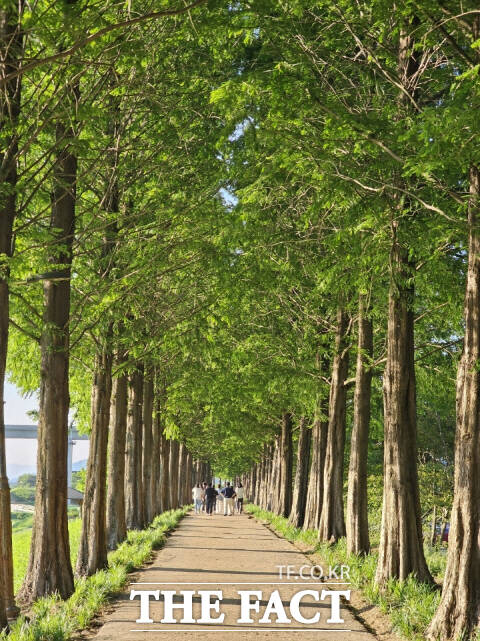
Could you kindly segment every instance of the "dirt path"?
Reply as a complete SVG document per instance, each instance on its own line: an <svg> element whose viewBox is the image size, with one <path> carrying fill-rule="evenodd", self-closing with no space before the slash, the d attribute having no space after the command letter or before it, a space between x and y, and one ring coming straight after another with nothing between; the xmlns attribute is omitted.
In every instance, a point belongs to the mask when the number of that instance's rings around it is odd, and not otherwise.
<svg viewBox="0 0 480 641"><path fill-rule="evenodd" d="M308 563L303 555L292 545L247 516L199 515L188 514L169 539L165 547L156 554L153 564L137 573L134 584L114 603L113 611L105 617L105 622L96 635L97 641L141 641L152 638L209 641L225 641L232 632L234 641L270 640L287 641L296 638L306 641L372 641L376 638L362 626L342 604L340 611L343 624L328 624L327 619L331 617L330 597L317 603L309 596L302 597L300 613L308 619L320 612L319 623L307 625L298 622L292 617L289 607L291 596L303 590L348 590L350 585L328 585L316 579L301 579L297 570ZM226 615L222 623L160 623L164 613L163 593L159 601L150 600L150 616L152 623L135 623L140 616L140 599L129 600L130 590L220 590L224 593L219 610ZM260 613L250 612L255 623L245 624L236 622L240 615L240 601L239 590L261 590ZM270 596L275 590L279 591L289 623L277 623L275 613L271 617L271 624L261 624L257 621L263 616ZM296 567L289 580L279 578L279 565ZM196 591L193 597L193 619L200 618L200 597ZM174 609L174 617L179 620L183 615L182 609ZM173 604L181 602L179 593ZM211 616L220 616L212 609Z"/></svg>

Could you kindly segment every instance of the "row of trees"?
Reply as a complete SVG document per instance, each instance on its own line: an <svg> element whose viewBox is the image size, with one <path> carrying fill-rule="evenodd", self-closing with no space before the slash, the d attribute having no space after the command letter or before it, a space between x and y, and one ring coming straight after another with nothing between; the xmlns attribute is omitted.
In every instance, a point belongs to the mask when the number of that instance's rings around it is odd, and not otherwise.
<svg viewBox="0 0 480 641"><path fill-rule="evenodd" d="M126 527L142 528L160 511L188 502L194 461L175 425L166 426L164 413L170 359L162 343L165 331L198 305L202 292L195 301L185 300L179 288L187 270L204 250L203 229L187 237L185 220L179 228L178 217L184 208L198 206L199 217L205 212L205 199L211 192L214 167L197 174L198 159L212 155L203 142L213 122L209 114L194 132L190 114L199 106L208 76L187 87L183 73L191 79L189 64L200 70L205 58L188 45L196 31L189 12L202 3L152 10L148 2L134 9L115 3L92 7L80 0L63 1L54 6L42 1L27 5L23 0L6 0L0 8L0 259L0 388L3 392L6 370L23 390L39 392L38 454L34 520L29 565L18 599L28 602L55 591L66 599L74 590L68 535L67 506L67 439L69 415L75 409L77 424L91 432L91 445L86 482L82 535L76 573L89 575L107 564L107 550L125 538ZM6 472L3 395L0 404L0 628L6 624L6 613L15 614L10 516L10 494ZM177 37L184 38L184 46L178 47Z"/></svg>
<svg viewBox="0 0 480 641"><path fill-rule="evenodd" d="M0 171L0 390L6 373L25 391L39 391L39 448L35 518L30 565L20 596L28 601L57 590L65 598L73 589L66 516L66 453L68 413L92 436L78 572L89 574L106 563L106 549L124 536L126 527L141 527L151 516L172 503L162 476L168 469L190 470L193 456L227 477L245 474L252 498L333 543L346 534L351 552L369 552L366 478L376 451L383 455L383 500L377 580L380 585L413 573L420 581L432 582L423 552L418 454L433 461L438 478L445 477L456 458L449 558L441 604L428 634L448 639L477 626L478 526L478 351L479 347L478 170L478 8L472 3L399 2L338 2L293 0L286 5L264 0L225 6L213 0L175 9L145 0L99 6L79 0L57 2L6 0L0 11L0 135L2 141ZM7 602L11 603L9 496L0 414L0 546ZM344 516L345 449L349 450L346 520ZM101 510L106 501L109 518L104 529ZM126 480L125 509L121 502L122 475Z"/></svg>

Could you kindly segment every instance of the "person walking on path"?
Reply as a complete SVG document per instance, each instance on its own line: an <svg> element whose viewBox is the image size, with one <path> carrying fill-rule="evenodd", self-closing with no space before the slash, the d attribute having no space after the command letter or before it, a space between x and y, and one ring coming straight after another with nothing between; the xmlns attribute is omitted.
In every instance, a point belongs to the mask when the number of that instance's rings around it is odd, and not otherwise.
<svg viewBox="0 0 480 641"><path fill-rule="evenodd" d="M228 511L228 515L233 515L234 507L234 500L235 492L233 487L227 481L226 487L222 489L222 493L224 497L224 515L226 516Z"/></svg>
<svg viewBox="0 0 480 641"><path fill-rule="evenodd" d="M216 501L217 491L212 485L212 483L209 483L205 491L206 507L206 511L209 516L213 515L214 510Z"/></svg>
<svg viewBox="0 0 480 641"><path fill-rule="evenodd" d="M194 501L195 513L195 514L199 514L201 512L202 506L202 501L203 491L200 485L201 484L198 484L192 488L192 497Z"/></svg>
<svg viewBox="0 0 480 641"><path fill-rule="evenodd" d="M224 497L223 497L221 484L219 483L218 485L216 501L216 513L219 514L221 513L223 505Z"/></svg>
<svg viewBox="0 0 480 641"><path fill-rule="evenodd" d="M243 511L244 490L243 486L241 482L239 482L237 488L235 489L236 499L236 505L238 513L241 514Z"/></svg>

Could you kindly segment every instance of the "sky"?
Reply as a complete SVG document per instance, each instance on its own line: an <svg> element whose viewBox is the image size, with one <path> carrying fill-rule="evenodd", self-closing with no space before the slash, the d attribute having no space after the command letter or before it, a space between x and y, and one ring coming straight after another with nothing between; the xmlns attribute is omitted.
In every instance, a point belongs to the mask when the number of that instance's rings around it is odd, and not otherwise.
<svg viewBox="0 0 480 641"><path fill-rule="evenodd" d="M38 402L36 396L27 398L23 398L15 386L8 382L5 387L5 423L8 425L31 425L35 423L26 413L31 410L38 410ZM37 444L36 440L24 439L7 439L6 444L7 464L14 465L35 466L36 462L36 458ZM88 441L78 441L73 447L73 462L84 460L88 457Z"/></svg>

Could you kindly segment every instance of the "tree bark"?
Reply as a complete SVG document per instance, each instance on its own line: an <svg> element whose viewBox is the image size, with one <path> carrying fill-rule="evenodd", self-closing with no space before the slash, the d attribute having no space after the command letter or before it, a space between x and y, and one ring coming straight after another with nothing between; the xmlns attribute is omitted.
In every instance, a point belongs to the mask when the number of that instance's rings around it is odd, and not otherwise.
<svg viewBox="0 0 480 641"><path fill-rule="evenodd" d="M154 516L152 478L153 456L153 413L154 385L152 373L148 372L145 376L144 384L143 405L143 416L142 463L143 485L145 512L145 522L150 524Z"/></svg>
<svg viewBox="0 0 480 641"><path fill-rule="evenodd" d="M368 439L370 420L371 383L372 379L371 361L373 354L373 328L372 323L367 314L364 298L361 294L359 300L358 337L358 346L354 400L354 415L352 432L348 482L347 511L347 549L349 553L358 555L369 553L370 549L368 522L367 476Z"/></svg>
<svg viewBox="0 0 480 641"><path fill-rule="evenodd" d="M437 520L437 506L435 505L433 506L432 515L431 527L430 540L430 545L433 546L435 545L437 536L436 530Z"/></svg>
<svg viewBox="0 0 480 641"><path fill-rule="evenodd" d="M299 436L297 448L297 461L295 478L293 492L292 506L289 517L289 523L298 528L303 526L304 521L307 496L311 438L312 430L308 427L306 418L303 415L300 420L299 431Z"/></svg>
<svg viewBox="0 0 480 641"><path fill-rule="evenodd" d="M170 445L171 441L167 440L163 433L161 435L161 450L160 454L161 458L160 471L161 504L161 512L166 511L170 509L170 496L169 479L170 457Z"/></svg>
<svg viewBox="0 0 480 641"><path fill-rule="evenodd" d="M142 417L143 395L143 369L139 367L129 376L128 385L128 411L127 420L126 453L125 495L126 515L127 529L141 529L145 528L144 509L144 501L142 471Z"/></svg>
<svg viewBox="0 0 480 641"><path fill-rule="evenodd" d="M160 481L161 449L161 427L160 400L158 395L158 391L155 385L154 398L154 409L152 427L152 437L153 441L152 452L152 471L151 488L154 517L161 513L161 498Z"/></svg>
<svg viewBox="0 0 480 641"><path fill-rule="evenodd" d="M480 234L478 229L480 206L480 170L473 165L470 169L470 199L468 217L469 240L468 245L468 265L464 308L465 332L463 351L457 374L455 461L454 494L449 535L447 564L440 603L428 630L428 639L448 639L463 636L467 638L479 622L480 594L480 558L479 535L480 513L480 371L478 365L480 361Z"/></svg>
<svg viewBox="0 0 480 641"><path fill-rule="evenodd" d="M279 494L277 506L277 513L284 517L288 517L290 513L292 502L292 469L293 459L292 436L292 417L290 413L286 412L282 416L279 456Z"/></svg>
<svg viewBox="0 0 480 641"><path fill-rule="evenodd" d="M346 343L346 335L348 324L348 317L343 309L339 308L337 314L337 325L335 341L335 352L333 361L329 403L329 418L324 471L324 483L322 508L319 527L319 540L334 542L345 535L345 529L343 495L343 479L346 424L346 388L345 383L348 373L349 352Z"/></svg>
<svg viewBox="0 0 480 641"><path fill-rule="evenodd" d="M188 450L187 455L186 463L185 480L183 486L184 487L183 502L184 505L190 505L192 502L191 493L191 489L193 486L193 482L192 478L193 474L193 461L191 453Z"/></svg>
<svg viewBox="0 0 480 641"><path fill-rule="evenodd" d="M107 550L106 507L106 480L108 433L110 414L110 405L112 385L112 356L108 346L103 351L97 354L92 388L91 409L91 431L90 442L83 507L82 530L76 568L77 575L90 576L98 570L108 567Z"/></svg>
<svg viewBox="0 0 480 641"><path fill-rule="evenodd" d="M59 278L44 280L44 300L43 331L41 339L41 370L35 510L29 564L20 595L23 601L30 602L42 596L58 592L62 598L68 598L74 591L68 532L67 505L67 464L69 396L69 348L70 282L72 259L72 245L75 223L77 160L71 146L76 134L71 126L58 121L56 128L57 160L54 167L53 200L50 227L52 253L48 261L59 271ZM74 113L78 99L78 88L68 89L67 100L72 102L69 108Z"/></svg>
<svg viewBox="0 0 480 641"><path fill-rule="evenodd" d="M170 509L178 509L178 484L179 476L178 472L179 466L179 442L175 440L170 440L169 472L170 502Z"/></svg>
<svg viewBox="0 0 480 641"><path fill-rule="evenodd" d="M7 617L15 617L20 612L15 604L13 589L13 568L10 490L6 469L4 406L4 390L6 363L8 346L9 296L8 280L9 274L9 260L13 254L13 225L16 214L16 201L17 169L16 156L18 147L16 133L20 111L21 81L18 77L8 81L0 94L0 129L11 128L12 133L2 144L3 149L0 155L0 187L2 194L0 201L0 630L7 625ZM23 37L20 24L23 8L23 0L20 0L0 9L0 78L17 70L22 55Z"/></svg>
<svg viewBox="0 0 480 641"><path fill-rule="evenodd" d="M180 443L179 448L179 454L177 472L178 484L178 506L182 506L184 503L185 481L186 466L187 460L187 451L184 443Z"/></svg>
<svg viewBox="0 0 480 641"><path fill-rule="evenodd" d="M405 579L412 573L421 581L431 582L432 578L424 558L417 468L415 379L414 358L414 340L413 285L406 284L412 275L405 248L401 247L396 237L391 252L391 283L389 299L387 361L384 377L384 483L381 533L376 579L381 586L391 578Z"/></svg>
<svg viewBox="0 0 480 641"><path fill-rule="evenodd" d="M276 435L273 447L273 455L271 463L269 478L267 486L268 487L267 506L267 510L278 514L280 479L280 435Z"/></svg>
<svg viewBox="0 0 480 641"><path fill-rule="evenodd" d="M328 407L329 399L326 385L320 382L320 388L317 394L315 414L312 429L311 458L303 528L305 530L311 529L318 530L320 522L323 500L323 491L324 471L328 429ZM324 377L328 375L330 367L330 358L324 353L317 353L317 368Z"/></svg>
<svg viewBox="0 0 480 641"><path fill-rule="evenodd" d="M402 242L401 234L403 211L410 206L401 198L397 198L391 221L390 278L387 330L387 359L383 381L384 403L384 485L381 530L376 580L382 587L390 578L405 579L413 573L418 580L431 583L432 579L424 557L417 466L416 389L414 359L414 283L415 267L410 257L409 247ZM399 40L398 75L405 89L399 93L399 117L411 112L410 102L406 96L416 93L412 88L413 80L418 71L418 53L414 48L413 39L402 26ZM408 26L413 27L419 23L414 16Z"/></svg>
<svg viewBox="0 0 480 641"><path fill-rule="evenodd" d="M127 412L127 376L124 372L113 381L110 415L110 430L108 460L107 489L107 546L109 550L114 550L126 538L125 499L124 479L125 475L125 455ZM125 354L119 354L115 363L118 367L124 362Z"/></svg>

